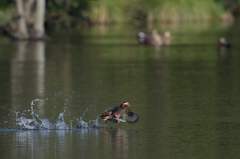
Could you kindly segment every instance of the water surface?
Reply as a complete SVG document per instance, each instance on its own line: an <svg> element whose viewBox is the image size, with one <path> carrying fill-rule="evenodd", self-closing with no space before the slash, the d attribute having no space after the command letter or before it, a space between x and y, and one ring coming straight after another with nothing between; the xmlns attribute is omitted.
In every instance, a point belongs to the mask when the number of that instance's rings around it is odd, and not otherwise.
<svg viewBox="0 0 240 159"><path fill-rule="evenodd" d="M170 30L173 36L172 45L158 48L145 46L139 46L135 38L138 31L145 31L149 29L132 27L94 28L87 30L82 30L50 33L54 40L46 43L40 42L13 42L2 37L0 39L0 81L1 85L0 94L0 152L2 158L150 158L239 158L240 108L240 76L239 71L240 65L239 42L239 27L235 25L227 27L218 25L211 26L160 27L160 31ZM94 128L90 127L82 128L75 128L81 119L90 125L94 123L96 119L107 107L119 105L122 101L127 101L132 105L131 110L140 115L140 120L135 124L122 123L118 124L111 123L105 128ZM20 128L16 121L20 117L31 119L35 118L40 123L40 119L47 119L53 124L57 123L59 116L63 112L67 130L57 129L26 130ZM232 42L233 47L229 49L218 49L217 44L219 36L223 36ZM31 102L35 99L41 99L45 101L34 106L34 116L32 115ZM103 121L98 120L100 125L104 125Z"/></svg>

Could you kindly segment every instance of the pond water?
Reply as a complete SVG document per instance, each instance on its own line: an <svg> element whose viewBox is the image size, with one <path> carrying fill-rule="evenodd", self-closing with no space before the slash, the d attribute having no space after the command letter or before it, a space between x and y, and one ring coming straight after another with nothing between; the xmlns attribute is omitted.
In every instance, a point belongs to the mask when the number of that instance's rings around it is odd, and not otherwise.
<svg viewBox="0 0 240 159"><path fill-rule="evenodd" d="M130 158L239 158L240 140L240 64L239 25L235 24L231 26L215 25L205 25L163 26L157 28L161 33L169 29L173 36L171 45L158 47L146 46L139 45L136 39L137 32L150 30L131 26L119 26L107 28L102 27L80 30L54 31L50 33L53 41L47 42L14 42L0 36L0 152L1 158ZM105 128L103 121L96 119L107 107L120 105L124 101L128 101L131 105L131 110L140 115L140 120L136 124L122 123L109 123ZM217 45L218 39L222 36L231 41L232 47L228 49L219 49Z"/></svg>

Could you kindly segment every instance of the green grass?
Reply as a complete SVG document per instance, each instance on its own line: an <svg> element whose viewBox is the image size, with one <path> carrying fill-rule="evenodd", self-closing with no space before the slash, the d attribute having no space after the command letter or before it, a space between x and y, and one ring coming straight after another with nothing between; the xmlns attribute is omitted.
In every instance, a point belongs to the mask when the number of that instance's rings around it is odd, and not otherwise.
<svg viewBox="0 0 240 159"><path fill-rule="evenodd" d="M146 23L151 22L159 23L160 22L168 22L172 23L189 22L201 22L218 21L222 19L223 17L231 19L231 15L224 9L222 3L218 3L214 0L204 0L200 1L192 0L150 0L152 1L144 0L123 0L119 1L115 0L96 0L91 2L90 9L88 15L91 20L96 23L109 23L116 22L114 23L128 22L133 23L137 21L141 21Z"/></svg>
<svg viewBox="0 0 240 159"><path fill-rule="evenodd" d="M64 1L63 0L59 0L53 2L54 1L48 1L46 9L46 17L52 13L59 15L58 19L54 21L57 25L61 26L70 27L74 24L78 24L82 22L90 22L93 24L121 24L125 23L138 24L149 24L178 23L183 23L190 22L201 23L205 22L206 23L216 21L226 21L228 22L233 20L233 16L231 14L231 9L224 4L225 0L203 0L199 1L195 0L68 0ZM11 18L15 13L14 3L8 6L0 9L0 25L6 24ZM240 3L240 0L237 1ZM68 4L67 6L65 2Z"/></svg>
<svg viewBox="0 0 240 159"><path fill-rule="evenodd" d="M15 8L13 7L11 7L7 9L0 9L0 17L1 21L0 22L0 26L1 26L9 22L13 16L14 14L15 16Z"/></svg>

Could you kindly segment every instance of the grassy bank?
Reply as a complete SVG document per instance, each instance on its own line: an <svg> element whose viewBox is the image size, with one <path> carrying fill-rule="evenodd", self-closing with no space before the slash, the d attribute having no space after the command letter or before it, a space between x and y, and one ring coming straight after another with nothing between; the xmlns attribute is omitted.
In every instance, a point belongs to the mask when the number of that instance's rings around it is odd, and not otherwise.
<svg viewBox="0 0 240 159"><path fill-rule="evenodd" d="M233 17L229 11L225 10L223 4L215 1L216 0L205 0L201 1L191 0L155 0L123 0L119 1L111 0L94 0L96 1L91 1L89 9L86 14L93 23L101 24L104 23L120 23L124 22L142 24L159 23L165 22L170 23L193 22L201 22L224 21L232 21Z"/></svg>
<svg viewBox="0 0 240 159"><path fill-rule="evenodd" d="M239 12L240 0L231 1L225 0L203 0L201 1L191 0L124 0L52 0L50 1L46 1L46 20L48 24L55 24L56 26L73 27L85 24L83 25L116 24L120 24L127 23L140 25L157 24L168 23L179 24L189 22L201 23L206 22L206 23L216 21L231 22L234 20L233 15ZM4 24L15 14L14 1L7 1L0 6L0 17L1 21L0 24Z"/></svg>

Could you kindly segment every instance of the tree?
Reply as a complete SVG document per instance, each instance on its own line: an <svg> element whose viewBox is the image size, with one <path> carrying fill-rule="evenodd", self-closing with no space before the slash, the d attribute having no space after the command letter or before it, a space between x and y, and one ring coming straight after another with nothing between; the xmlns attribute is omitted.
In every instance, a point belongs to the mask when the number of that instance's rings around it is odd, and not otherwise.
<svg viewBox="0 0 240 159"><path fill-rule="evenodd" d="M29 35L28 34L26 21L23 7L23 3L22 0L16 0L16 7L18 18L18 23L17 34L13 35L16 37L13 37L20 40L24 40L29 38Z"/></svg>
<svg viewBox="0 0 240 159"><path fill-rule="evenodd" d="M35 39L43 39L45 35L44 23L45 7L45 0L37 0L36 7L36 17L34 23L34 35L33 35Z"/></svg>
<svg viewBox="0 0 240 159"><path fill-rule="evenodd" d="M24 6L23 0L15 0L15 3L17 14L16 18L12 18L13 20L17 19L17 28L13 29L9 21L9 23L2 27L4 31L4 33L14 39L19 40L47 40L49 39L47 35L45 35L44 23L45 15L45 4L46 0L27 0ZM35 5L35 12L32 12L34 3ZM32 17L34 17L34 20L32 20Z"/></svg>

